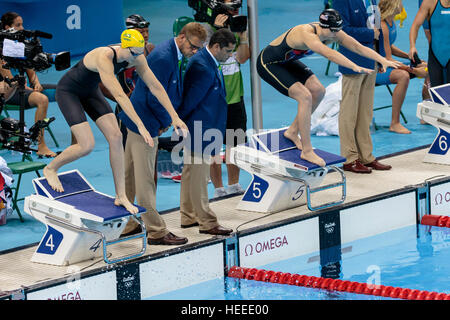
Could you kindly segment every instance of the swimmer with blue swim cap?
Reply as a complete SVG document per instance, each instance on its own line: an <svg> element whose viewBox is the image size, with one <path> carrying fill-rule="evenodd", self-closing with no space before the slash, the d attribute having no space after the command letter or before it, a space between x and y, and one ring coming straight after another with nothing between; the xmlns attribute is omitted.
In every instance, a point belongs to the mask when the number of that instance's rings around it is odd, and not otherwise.
<svg viewBox="0 0 450 320"><path fill-rule="evenodd" d="M144 140L149 146L153 147L153 139L136 113L130 100L123 90L115 75L127 68L135 67L138 74L152 93L171 116L175 131L186 136L187 128L183 121L179 118L172 105L164 88L148 66L144 53L145 41L141 33L133 29L128 29L122 32L120 45L114 45L96 48L87 53L83 58L64 75L58 83L56 91L56 98L58 105L70 128L75 141L44 168L43 173L52 189L62 193L64 189L59 179L57 173L60 167L89 154L92 150L95 144L94 136L87 120L86 113L96 124L108 142L110 151L110 163L112 170L116 194L115 204L123 206L131 213L137 213L138 209L127 199L125 189L124 156L121 134L114 113L100 90L99 86L100 82L106 87L123 110L135 124Z"/></svg>

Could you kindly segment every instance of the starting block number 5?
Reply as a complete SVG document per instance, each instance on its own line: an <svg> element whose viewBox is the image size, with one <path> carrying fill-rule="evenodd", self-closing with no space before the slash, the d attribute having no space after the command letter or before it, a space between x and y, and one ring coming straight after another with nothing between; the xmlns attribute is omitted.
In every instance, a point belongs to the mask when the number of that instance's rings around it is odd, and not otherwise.
<svg viewBox="0 0 450 320"><path fill-rule="evenodd" d="M247 201L253 202L257 202L261 201L269 186L269 183L255 175L254 174L253 180L250 186L247 190L242 200Z"/></svg>
<svg viewBox="0 0 450 320"><path fill-rule="evenodd" d="M447 152L449 148L450 134L441 128L440 127L439 133L428 153L440 155L445 155Z"/></svg>
<svg viewBox="0 0 450 320"><path fill-rule="evenodd" d="M57 250L63 239L63 234L50 226L48 226L48 229L46 234L42 240L37 250L38 253L53 255Z"/></svg>

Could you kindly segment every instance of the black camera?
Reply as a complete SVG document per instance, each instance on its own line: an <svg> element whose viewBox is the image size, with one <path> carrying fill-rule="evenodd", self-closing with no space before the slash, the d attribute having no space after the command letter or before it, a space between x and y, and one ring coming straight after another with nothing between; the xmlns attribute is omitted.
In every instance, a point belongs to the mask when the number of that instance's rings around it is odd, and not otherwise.
<svg viewBox="0 0 450 320"><path fill-rule="evenodd" d="M32 69L36 71L42 71L47 69L54 65L57 71L66 69L70 67L70 53L66 51L55 54L47 53L43 52L43 48L40 42L39 37L48 39L52 39L52 35L38 30L33 31L27 30L17 30L10 28L12 29L0 31L0 57L7 63L2 67L9 69Z"/></svg>
<svg viewBox="0 0 450 320"><path fill-rule="evenodd" d="M29 132L20 133L21 130L19 121L15 119L7 117L9 118L3 118L0 122L0 141L1 147L7 149L16 151L24 153L31 153L31 151L38 151L30 147L32 143L37 141L38 138L42 129L46 128L55 118L53 117L42 120L37 121L29 130Z"/></svg>
<svg viewBox="0 0 450 320"><path fill-rule="evenodd" d="M232 16L228 11L233 11L239 9L242 5L242 0L235 0L231 2L225 4L223 0L188 0L188 6L194 9L196 12L194 15L194 19L199 22L206 22L213 26L217 15L221 14L225 14L229 17L225 23L225 27L229 27L232 32L243 32L247 30L247 17L242 15L238 15Z"/></svg>

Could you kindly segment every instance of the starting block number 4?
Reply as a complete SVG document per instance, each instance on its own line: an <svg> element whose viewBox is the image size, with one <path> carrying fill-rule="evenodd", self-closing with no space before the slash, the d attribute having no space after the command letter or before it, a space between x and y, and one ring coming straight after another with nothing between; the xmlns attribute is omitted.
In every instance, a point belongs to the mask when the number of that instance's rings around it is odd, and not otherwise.
<svg viewBox="0 0 450 320"><path fill-rule="evenodd" d="M37 250L38 253L53 255L57 250L63 239L63 234L50 226L48 226L48 229L46 234L42 240Z"/></svg>
<svg viewBox="0 0 450 320"><path fill-rule="evenodd" d="M450 134L444 130L440 128L439 133L428 153L440 155L444 155L448 152L449 146Z"/></svg>

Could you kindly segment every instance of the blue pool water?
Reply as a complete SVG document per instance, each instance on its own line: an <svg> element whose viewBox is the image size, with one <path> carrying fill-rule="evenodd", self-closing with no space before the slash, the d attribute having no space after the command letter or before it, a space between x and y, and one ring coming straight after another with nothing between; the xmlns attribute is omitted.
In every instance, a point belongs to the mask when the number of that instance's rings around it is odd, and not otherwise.
<svg viewBox="0 0 450 320"><path fill-rule="evenodd" d="M450 293L450 267L447 262L450 254L450 229L420 225L407 227L349 243L342 246L342 254L340 264L341 272L340 279L371 284L439 292ZM151 299L181 299L204 300L220 299L229 300L375 300L393 299L383 297L332 291L241 279L229 278L221 278L150 298ZM316 259L318 251L306 256L302 256L258 267L262 269L312 276L321 276L320 266Z"/></svg>
<svg viewBox="0 0 450 320"><path fill-rule="evenodd" d="M313 22L323 8L323 0L259 0L258 4L259 12L259 43L261 49L277 36L296 24ZM409 135L392 134L384 127L372 134L374 149L373 154L378 157L431 143L438 132L434 127L420 124L415 114L418 102L422 101L421 94L423 79L414 79L410 83L402 110L408 121L407 127L413 132ZM188 7L186 0L129 0L123 2L123 13L124 19L131 14L138 13L151 21L150 30L150 42L158 44L172 37L172 23L179 16L192 16L192 9ZM62 171L78 169L97 190L110 195L114 195L114 186L109 161L108 144L94 123L90 122L96 142L95 148L91 154L63 167ZM262 108L264 128L278 128L289 125L294 117L297 109L294 101L283 96L262 80ZM0 251L36 242L40 240L45 230L45 226L23 212L25 223L20 222L15 212L8 220L7 226L0 226ZM156 197L156 209L161 211L179 207L179 185L171 180L159 179ZM70 145L70 131L56 103L50 102L47 116L56 118L51 126L61 146L60 150ZM327 59L317 54L305 58L305 62L313 71L325 87L338 80L333 74L338 70L335 64L331 65L329 75L325 75ZM417 1L403 1L408 15L403 28L399 28L396 46L407 52L409 47L408 33L417 9ZM316 147L336 154L340 153L339 136L312 136L312 143ZM247 127L252 128L250 73L250 63L242 65L244 84L244 96L248 118ZM38 75L41 83L57 83L65 71L58 72L51 69ZM375 93L374 106L390 104L391 98L385 88L377 87ZM22 178L20 197L34 193L31 181L35 174L29 173ZM375 112L376 123L382 127L389 124L392 109L385 109ZM417 41L417 48L422 59L427 59L428 45L421 29ZM1 149L0 156L9 162L21 160L21 154ZM249 185L252 176L241 170L240 183L244 189ZM34 121L34 111L27 111L25 121L30 126ZM57 150L50 137L46 134L46 140L51 150ZM214 191L213 184L208 184L209 197L213 196ZM223 166L223 182L227 182L226 166ZM246 14L246 2L245 0L242 14ZM11 116L17 118L18 112L11 112ZM72 65L78 61L79 57L72 59ZM43 25L40 30L48 31ZM49 162L47 158L38 161Z"/></svg>

